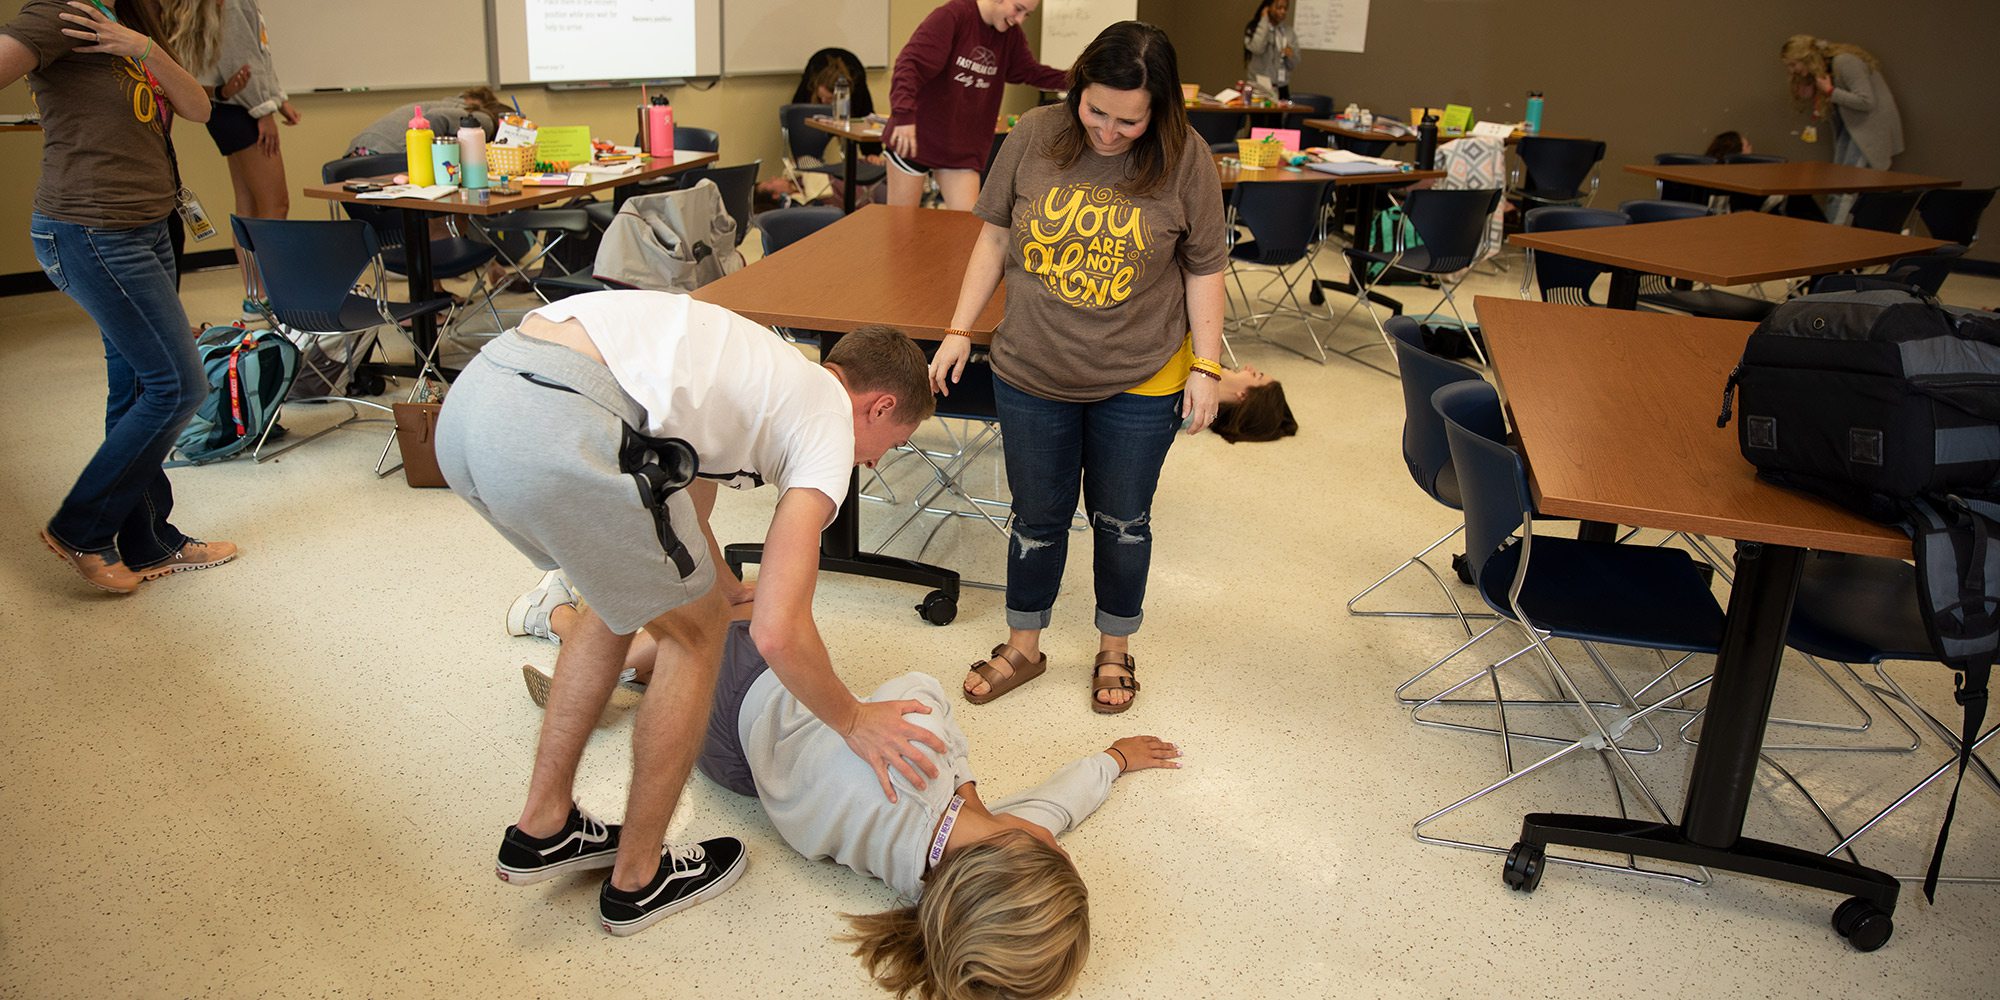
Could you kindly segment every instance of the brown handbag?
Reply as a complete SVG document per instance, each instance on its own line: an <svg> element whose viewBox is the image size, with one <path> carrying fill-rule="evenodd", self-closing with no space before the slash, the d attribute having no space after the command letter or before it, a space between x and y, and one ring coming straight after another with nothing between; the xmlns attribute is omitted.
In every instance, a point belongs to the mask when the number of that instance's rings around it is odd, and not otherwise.
<svg viewBox="0 0 2000 1000"><path fill-rule="evenodd" d="M392 406L396 428L396 438L400 450L406 481L411 488L448 486L439 467L435 452L435 436L437 421L442 405L437 402L394 402Z"/></svg>

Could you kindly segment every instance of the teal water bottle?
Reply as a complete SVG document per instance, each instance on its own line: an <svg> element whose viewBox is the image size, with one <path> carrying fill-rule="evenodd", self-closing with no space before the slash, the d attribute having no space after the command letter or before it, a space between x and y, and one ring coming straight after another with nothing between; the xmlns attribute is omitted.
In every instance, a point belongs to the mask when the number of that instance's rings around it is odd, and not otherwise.
<svg viewBox="0 0 2000 1000"><path fill-rule="evenodd" d="M1542 127L1544 103L1542 93L1538 91L1531 91L1528 95L1526 104L1525 131L1530 134L1540 134Z"/></svg>

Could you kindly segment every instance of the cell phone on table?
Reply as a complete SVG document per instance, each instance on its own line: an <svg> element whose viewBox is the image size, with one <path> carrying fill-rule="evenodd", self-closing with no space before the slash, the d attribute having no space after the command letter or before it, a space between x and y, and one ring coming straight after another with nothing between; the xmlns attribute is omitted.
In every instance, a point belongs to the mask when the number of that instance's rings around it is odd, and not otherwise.
<svg viewBox="0 0 2000 1000"><path fill-rule="evenodd" d="M343 190L354 193L362 193L373 192L382 190L382 185L365 181L350 181L343 184Z"/></svg>

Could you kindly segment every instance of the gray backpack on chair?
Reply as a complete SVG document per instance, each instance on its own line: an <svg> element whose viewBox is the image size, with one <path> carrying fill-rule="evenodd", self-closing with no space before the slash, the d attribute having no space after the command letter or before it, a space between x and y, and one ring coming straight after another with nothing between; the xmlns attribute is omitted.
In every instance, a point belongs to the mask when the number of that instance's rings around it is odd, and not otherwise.
<svg viewBox="0 0 2000 1000"><path fill-rule="evenodd" d="M738 236L734 219L728 214L714 181L704 179L688 189L631 198L623 205L603 235L593 269L594 276L617 286L686 293L741 267L742 259L736 248Z"/></svg>

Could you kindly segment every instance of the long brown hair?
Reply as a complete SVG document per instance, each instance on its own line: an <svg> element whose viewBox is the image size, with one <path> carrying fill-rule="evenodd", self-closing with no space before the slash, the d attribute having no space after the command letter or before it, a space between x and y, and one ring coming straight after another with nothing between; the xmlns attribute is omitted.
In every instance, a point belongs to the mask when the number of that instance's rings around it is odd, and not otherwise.
<svg viewBox="0 0 2000 1000"><path fill-rule="evenodd" d="M1789 37L1781 47L1781 61L1800 63L1804 69L1804 75L1793 74L1787 82L1795 103L1802 107L1809 106L1813 99L1817 76L1831 75L1831 63L1838 55L1853 55L1860 59L1873 71L1880 72L1881 64L1877 57L1859 46L1849 43L1833 43L1808 34L1798 34Z"/></svg>
<svg viewBox="0 0 2000 1000"><path fill-rule="evenodd" d="M924 894L916 906L869 915L846 915L854 931L845 937L877 983L902 999L913 993L921 1000L986 1000L1003 997L1030 1000L1063 996L1073 987L1089 954L1088 894L1076 869L1062 854L1023 831L1011 830L962 848L930 874Z"/></svg>
<svg viewBox="0 0 2000 1000"><path fill-rule="evenodd" d="M1046 154L1064 169L1079 161L1089 144L1081 118L1082 93L1090 83L1121 91L1144 90L1150 97L1149 125L1127 154L1134 194L1147 195L1159 187L1179 164L1189 131L1180 91L1180 79L1175 51L1166 33L1150 23L1125 20L1104 29L1079 56L1071 72L1066 105L1069 113L1061 129L1052 137Z"/></svg>
<svg viewBox="0 0 2000 1000"><path fill-rule="evenodd" d="M213 0L155 0L160 10L162 35L150 35L169 52L178 63L192 75L199 77L211 71L219 54L221 27L220 5ZM124 6L135 6L142 11L150 4L143 2Z"/></svg>
<svg viewBox="0 0 2000 1000"><path fill-rule="evenodd" d="M166 47L175 60L191 73L198 71L186 65L181 52L170 44L170 36L174 28L169 22L161 0L115 0L112 6L118 20ZM211 55L219 33L219 18L211 18L209 22ZM213 0L206 1L213 7Z"/></svg>

